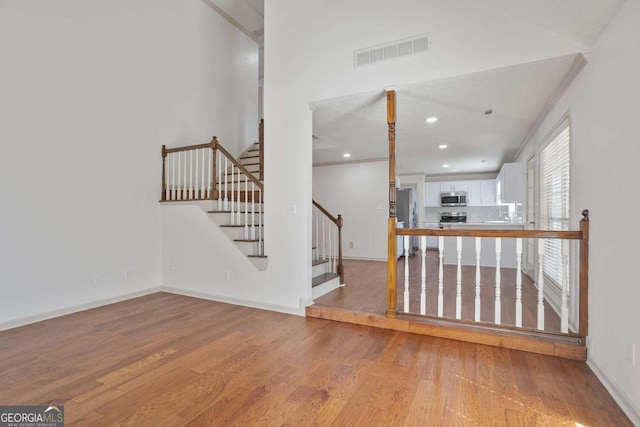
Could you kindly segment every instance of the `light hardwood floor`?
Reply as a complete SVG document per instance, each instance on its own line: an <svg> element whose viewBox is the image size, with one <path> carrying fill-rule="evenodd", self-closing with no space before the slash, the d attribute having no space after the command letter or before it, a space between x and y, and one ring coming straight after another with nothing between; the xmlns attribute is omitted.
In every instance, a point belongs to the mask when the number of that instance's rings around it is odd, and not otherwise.
<svg viewBox="0 0 640 427"><path fill-rule="evenodd" d="M542 425L627 426L632 425L588 368L582 362L357 325L287 315L163 293L155 294L18 328L0 332L0 404L64 404L67 426L299 426L517 426Z"/></svg>

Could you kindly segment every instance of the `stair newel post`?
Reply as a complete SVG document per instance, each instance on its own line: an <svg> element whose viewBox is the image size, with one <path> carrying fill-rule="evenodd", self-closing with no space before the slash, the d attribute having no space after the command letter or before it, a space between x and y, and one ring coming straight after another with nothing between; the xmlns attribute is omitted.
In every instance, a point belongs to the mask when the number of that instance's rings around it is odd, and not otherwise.
<svg viewBox="0 0 640 427"><path fill-rule="evenodd" d="M211 166L211 177L210 175L211 182L211 186L210 199L213 200L218 199L218 191L216 183L217 157L217 148L218 142L216 136L213 136L210 145L212 157L211 160L212 165Z"/></svg>
<svg viewBox="0 0 640 427"><path fill-rule="evenodd" d="M397 308L396 276L397 274L396 231L397 224L396 209L396 200L395 177L396 173L395 154L395 150L396 134L395 130L396 120L396 91L392 89L386 91L387 101L387 118L388 130L389 152L389 207L388 230L388 268L387 291L388 303L387 305L386 316L392 318L396 318Z"/></svg>
<svg viewBox="0 0 640 427"><path fill-rule="evenodd" d="M162 144L162 149L161 153L162 157L162 188L161 201L166 201L166 187L166 166L165 168L167 153L166 146Z"/></svg>
<svg viewBox="0 0 640 427"><path fill-rule="evenodd" d="M583 344L586 343L586 338L588 335L588 276L589 254L589 210L586 209L581 212L583 217L580 223L581 238L580 245L580 261L579 284L579 332Z"/></svg>
<svg viewBox="0 0 640 427"><path fill-rule="evenodd" d="M259 125L259 166L260 170L259 175L259 180L264 180L264 119L261 119Z"/></svg>
<svg viewBox="0 0 640 427"><path fill-rule="evenodd" d="M340 284L344 284L344 273L342 253L342 233L343 219L341 215L342 214L338 214L336 224L338 228L338 259L337 272L340 278Z"/></svg>

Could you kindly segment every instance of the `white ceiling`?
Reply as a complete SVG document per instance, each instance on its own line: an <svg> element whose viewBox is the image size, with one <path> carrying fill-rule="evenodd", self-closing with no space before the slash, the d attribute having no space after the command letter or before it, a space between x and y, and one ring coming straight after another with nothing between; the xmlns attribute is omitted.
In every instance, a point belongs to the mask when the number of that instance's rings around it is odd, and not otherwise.
<svg viewBox="0 0 640 427"><path fill-rule="evenodd" d="M584 64L575 58L582 54L587 55L599 35L625 0L481 0L482 18L489 29L492 22L506 22L515 27L540 29L547 39L577 43L576 54L438 80L397 87L397 173L425 173L429 175L448 175L454 173L496 172L502 163L511 160L550 101L566 83L566 77L574 74L576 63ZM384 91L313 102L314 164L382 159L388 154ZM235 24L259 38L264 30L264 0L204 0L211 2L231 17ZM435 2L433 7L440 7L438 32L426 27L424 32L439 40L454 39L460 32L457 8ZM509 33L492 39L492 43L510 45ZM440 119L435 125L426 125L425 118L431 115ZM494 109L494 115L484 116L483 111L490 108ZM402 22L388 21L390 25L399 24L398 32L402 33ZM438 150L438 144L448 144L447 150ZM344 151L352 155L348 161L343 156Z"/></svg>
<svg viewBox="0 0 640 427"><path fill-rule="evenodd" d="M534 123L576 62L577 54L440 80L397 87L396 161L398 173L425 173L429 175L460 173L479 173L497 171L503 162L512 160ZM342 154L346 152L352 154L348 161L362 161L386 158L388 153L385 92L381 90L377 92L313 102L314 165L346 161ZM439 119L435 124L427 124L424 120L432 115ZM493 109L493 115L484 115L486 109ZM438 148L439 144L449 145L444 151Z"/></svg>

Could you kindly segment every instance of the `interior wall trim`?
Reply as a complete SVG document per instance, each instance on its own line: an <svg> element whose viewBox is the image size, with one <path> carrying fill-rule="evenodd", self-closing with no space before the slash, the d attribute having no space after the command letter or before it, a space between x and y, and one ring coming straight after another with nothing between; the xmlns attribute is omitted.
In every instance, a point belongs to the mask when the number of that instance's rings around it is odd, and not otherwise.
<svg viewBox="0 0 640 427"><path fill-rule="evenodd" d="M208 0L201 0L212 9L246 35L254 41L259 45L261 45L260 40L251 32L234 19L218 6Z"/></svg>

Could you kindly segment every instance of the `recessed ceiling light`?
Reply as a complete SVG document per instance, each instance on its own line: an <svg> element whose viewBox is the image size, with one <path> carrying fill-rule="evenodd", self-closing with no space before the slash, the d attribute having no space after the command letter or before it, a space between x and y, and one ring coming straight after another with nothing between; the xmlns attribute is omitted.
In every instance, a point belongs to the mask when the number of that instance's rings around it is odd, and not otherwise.
<svg viewBox="0 0 640 427"><path fill-rule="evenodd" d="M440 149L445 149L449 146L446 144L442 144L437 147Z"/></svg>
<svg viewBox="0 0 640 427"><path fill-rule="evenodd" d="M432 124L438 121L438 118L434 116L430 117L429 116L426 120L427 123Z"/></svg>
<svg viewBox="0 0 640 427"><path fill-rule="evenodd" d="M443 168L447 168L450 166L447 164L443 164L442 166Z"/></svg>
<svg viewBox="0 0 640 427"><path fill-rule="evenodd" d="M344 158L348 158L352 156L351 155L350 153L344 153L343 156Z"/></svg>

